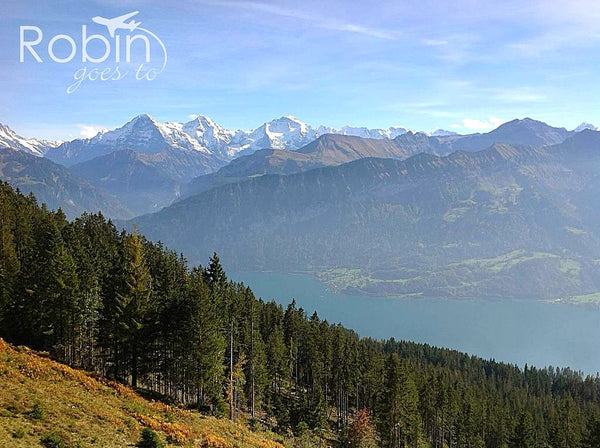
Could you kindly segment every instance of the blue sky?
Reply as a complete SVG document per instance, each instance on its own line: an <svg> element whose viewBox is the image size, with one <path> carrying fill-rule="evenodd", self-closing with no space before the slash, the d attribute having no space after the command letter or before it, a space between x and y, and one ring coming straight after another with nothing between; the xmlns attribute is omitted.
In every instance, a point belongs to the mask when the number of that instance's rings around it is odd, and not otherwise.
<svg viewBox="0 0 600 448"><path fill-rule="evenodd" d="M195 114L206 114L225 127L250 129L279 116L291 114L312 125L388 127L397 124L418 130L451 129L462 133L488 131L503 121L527 116L570 129L585 121L600 125L600 44L600 4L594 1L410 1L232 1L226 0L159 2L124 0L42 2L5 0L0 4L1 120L23 135L67 139L93 134L97 129L118 127L139 113L148 113L161 121L186 121ZM47 59L40 64L29 57L19 63L19 26L36 25L45 33L41 48L57 33L80 36L82 23L88 25L88 33L106 33L106 29L90 20L95 16L112 17L138 10L137 20L159 37L169 53L166 68L154 81L136 81L129 77L119 81L85 82L72 94L65 93L78 69L95 65L81 63L80 53L69 63L59 64ZM115 61L96 65L104 67L116 66Z"/></svg>

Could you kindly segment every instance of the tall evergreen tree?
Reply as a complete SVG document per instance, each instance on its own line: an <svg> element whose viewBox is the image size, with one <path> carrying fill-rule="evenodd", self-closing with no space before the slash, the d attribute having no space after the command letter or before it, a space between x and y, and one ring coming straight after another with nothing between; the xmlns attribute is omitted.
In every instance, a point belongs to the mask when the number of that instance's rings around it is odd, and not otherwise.
<svg viewBox="0 0 600 448"><path fill-rule="evenodd" d="M144 341L140 338L145 321L151 292L151 277L145 262L141 237L135 231L130 235L126 237L124 252L126 269L125 274L125 288L118 296L118 324L123 344L125 359L129 366L129 372L131 376L131 385L137 388L141 361L144 355L143 348Z"/></svg>
<svg viewBox="0 0 600 448"><path fill-rule="evenodd" d="M77 318L80 311L79 302L79 281L76 270L76 264L72 256L63 245L58 245L54 250L49 270L50 279L48 293L50 300L48 304L49 308L47 314L51 322L52 330L53 349L63 361L70 363L74 362L75 339Z"/></svg>
<svg viewBox="0 0 600 448"><path fill-rule="evenodd" d="M536 446L534 430L532 420L530 414L526 412L522 412L514 429L513 435L509 442L509 448L535 448Z"/></svg>
<svg viewBox="0 0 600 448"><path fill-rule="evenodd" d="M384 447L393 448L418 447L421 430L421 423L418 411L418 396L415 384L396 354L391 354L388 358L385 369L385 378L384 388L380 395L378 412L380 433Z"/></svg>
<svg viewBox="0 0 600 448"><path fill-rule="evenodd" d="M597 412L593 412L588 418L586 425L585 437L584 437L582 446L585 448L595 448L600 447L600 414Z"/></svg>
<svg viewBox="0 0 600 448"><path fill-rule="evenodd" d="M191 364L194 374L195 387L197 388L197 400L199 406L214 406L221 391L221 385L223 381L224 369L225 341L221 333L219 315L217 305L211 295L208 285L204 282L201 272L197 269L192 272L189 280L188 293L188 317L187 330L189 338L189 350L191 354Z"/></svg>
<svg viewBox="0 0 600 448"><path fill-rule="evenodd" d="M213 289L221 289L225 287L227 282L227 277L217 254L214 252L209 261L208 266L204 270L204 278L207 284Z"/></svg>
<svg viewBox="0 0 600 448"><path fill-rule="evenodd" d="M14 237L13 224L10 211L9 200L10 196L6 194L0 188L0 329L6 329L4 320L13 297L16 292L15 288L17 280L17 276L20 268L14 241Z"/></svg>

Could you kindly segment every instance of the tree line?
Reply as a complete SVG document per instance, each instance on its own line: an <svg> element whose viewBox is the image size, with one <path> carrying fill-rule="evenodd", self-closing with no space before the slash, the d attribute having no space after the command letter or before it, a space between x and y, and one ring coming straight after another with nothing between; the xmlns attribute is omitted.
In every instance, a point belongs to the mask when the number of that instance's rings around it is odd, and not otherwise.
<svg viewBox="0 0 600 448"><path fill-rule="evenodd" d="M320 319L316 313L309 314L293 302L286 307L256 298L248 286L228 280L216 253L205 266L190 267L182 256L133 232L122 231L100 214L85 214L69 223L64 214L38 205L33 195L25 196L2 182L0 186L0 335L12 342L47 351L64 363L96 372L131 386L153 392L206 413L266 425L282 432L333 434L339 446L380 447L592 448L600 446L600 379L567 369L518 367L421 344L403 341L360 338L355 332Z"/></svg>

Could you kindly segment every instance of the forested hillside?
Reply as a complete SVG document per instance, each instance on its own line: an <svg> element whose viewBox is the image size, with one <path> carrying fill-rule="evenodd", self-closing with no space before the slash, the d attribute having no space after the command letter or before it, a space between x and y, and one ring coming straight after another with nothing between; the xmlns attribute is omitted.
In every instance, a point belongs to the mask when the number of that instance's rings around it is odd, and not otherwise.
<svg viewBox="0 0 600 448"><path fill-rule="evenodd" d="M600 378L584 377L568 369L518 367L468 356L457 352L404 341L361 339L355 332L319 319L311 310L298 309L294 303L284 307L255 298L249 286L229 281L215 253L206 266L190 267L180 255L136 233L121 232L101 215L85 215L69 223L61 211L52 212L4 184L0 185L0 335L12 342L47 351L60 362L94 371L125 384L180 402L200 411L284 433L311 434L302 446L320 446L319 437L334 434L327 443L358 447L522 447L583 448L600 446Z"/></svg>
<svg viewBox="0 0 600 448"><path fill-rule="evenodd" d="M231 269L257 271L265 270L312 272L336 288L376 295L414 295L490 299L552 300L596 293L600 290L600 226L600 216L596 199L600 193L600 131L583 131L557 145L537 148L517 145L496 144L480 152L458 151L444 157L421 153L404 160L365 158L348 163L287 175L268 175L220 186L183 200L152 214L134 218L128 225L137 224L144 235L155 241L160 240L198 262L214 250L221 255Z"/></svg>

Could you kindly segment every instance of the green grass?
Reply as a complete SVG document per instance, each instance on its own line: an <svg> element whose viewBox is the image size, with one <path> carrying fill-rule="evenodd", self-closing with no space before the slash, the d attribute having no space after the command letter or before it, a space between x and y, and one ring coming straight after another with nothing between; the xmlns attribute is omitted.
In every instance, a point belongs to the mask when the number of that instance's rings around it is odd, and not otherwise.
<svg viewBox="0 0 600 448"><path fill-rule="evenodd" d="M600 305L600 292L596 292L594 293L574 296L568 299L568 303L569 302L576 304L589 304Z"/></svg>
<svg viewBox="0 0 600 448"><path fill-rule="evenodd" d="M460 296L462 291L487 287L486 282L494 281L503 282L501 275L511 276L510 270L524 268L534 272L539 271L545 274L549 272L555 277L575 282L579 281L583 265L578 261L557 254L535 251L515 250L510 252L487 258L473 258L458 261L441 266L434 272L420 271L401 265L389 270L377 271L369 271L358 268L339 268L317 271L317 277L334 291L354 290L369 294L405 297L409 294L433 294L437 296ZM430 276L435 281L429 281ZM445 248L452 249L451 245ZM533 262L537 264L526 265Z"/></svg>
<svg viewBox="0 0 600 448"><path fill-rule="evenodd" d="M317 273L317 278L334 291L338 291L346 289L353 289L365 292L371 293L387 286L405 286L411 281L421 279L420 275L404 278L378 278L369 273L357 268L335 268L337 269L323 270ZM383 292L380 294L387 295L392 295L396 297L408 298L423 297L423 292L415 291L417 292L391 294ZM397 273L412 274L416 272L415 270L400 268Z"/></svg>
<svg viewBox="0 0 600 448"><path fill-rule="evenodd" d="M364 288L375 281L369 274L365 274L361 269L345 268L337 268L335 269L326 270L317 274L319 279L329 285L333 290L349 288L356 288L360 289Z"/></svg>
<svg viewBox="0 0 600 448"><path fill-rule="evenodd" d="M581 229L573 227L568 226L564 228L566 231L573 234L578 235L586 234L587 232Z"/></svg>
<svg viewBox="0 0 600 448"><path fill-rule="evenodd" d="M572 277L576 277L579 276L581 269L581 265L577 261L569 259L562 259L560 262L559 270L563 273L568 275Z"/></svg>
<svg viewBox="0 0 600 448"><path fill-rule="evenodd" d="M491 272L500 272L511 268L521 263L536 260L548 258L561 258L555 254L540 252L532 252L530 253L523 250L517 250L491 258L475 259L469 259L456 263L450 265L453 266L458 266L463 265L472 267Z"/></svg>

